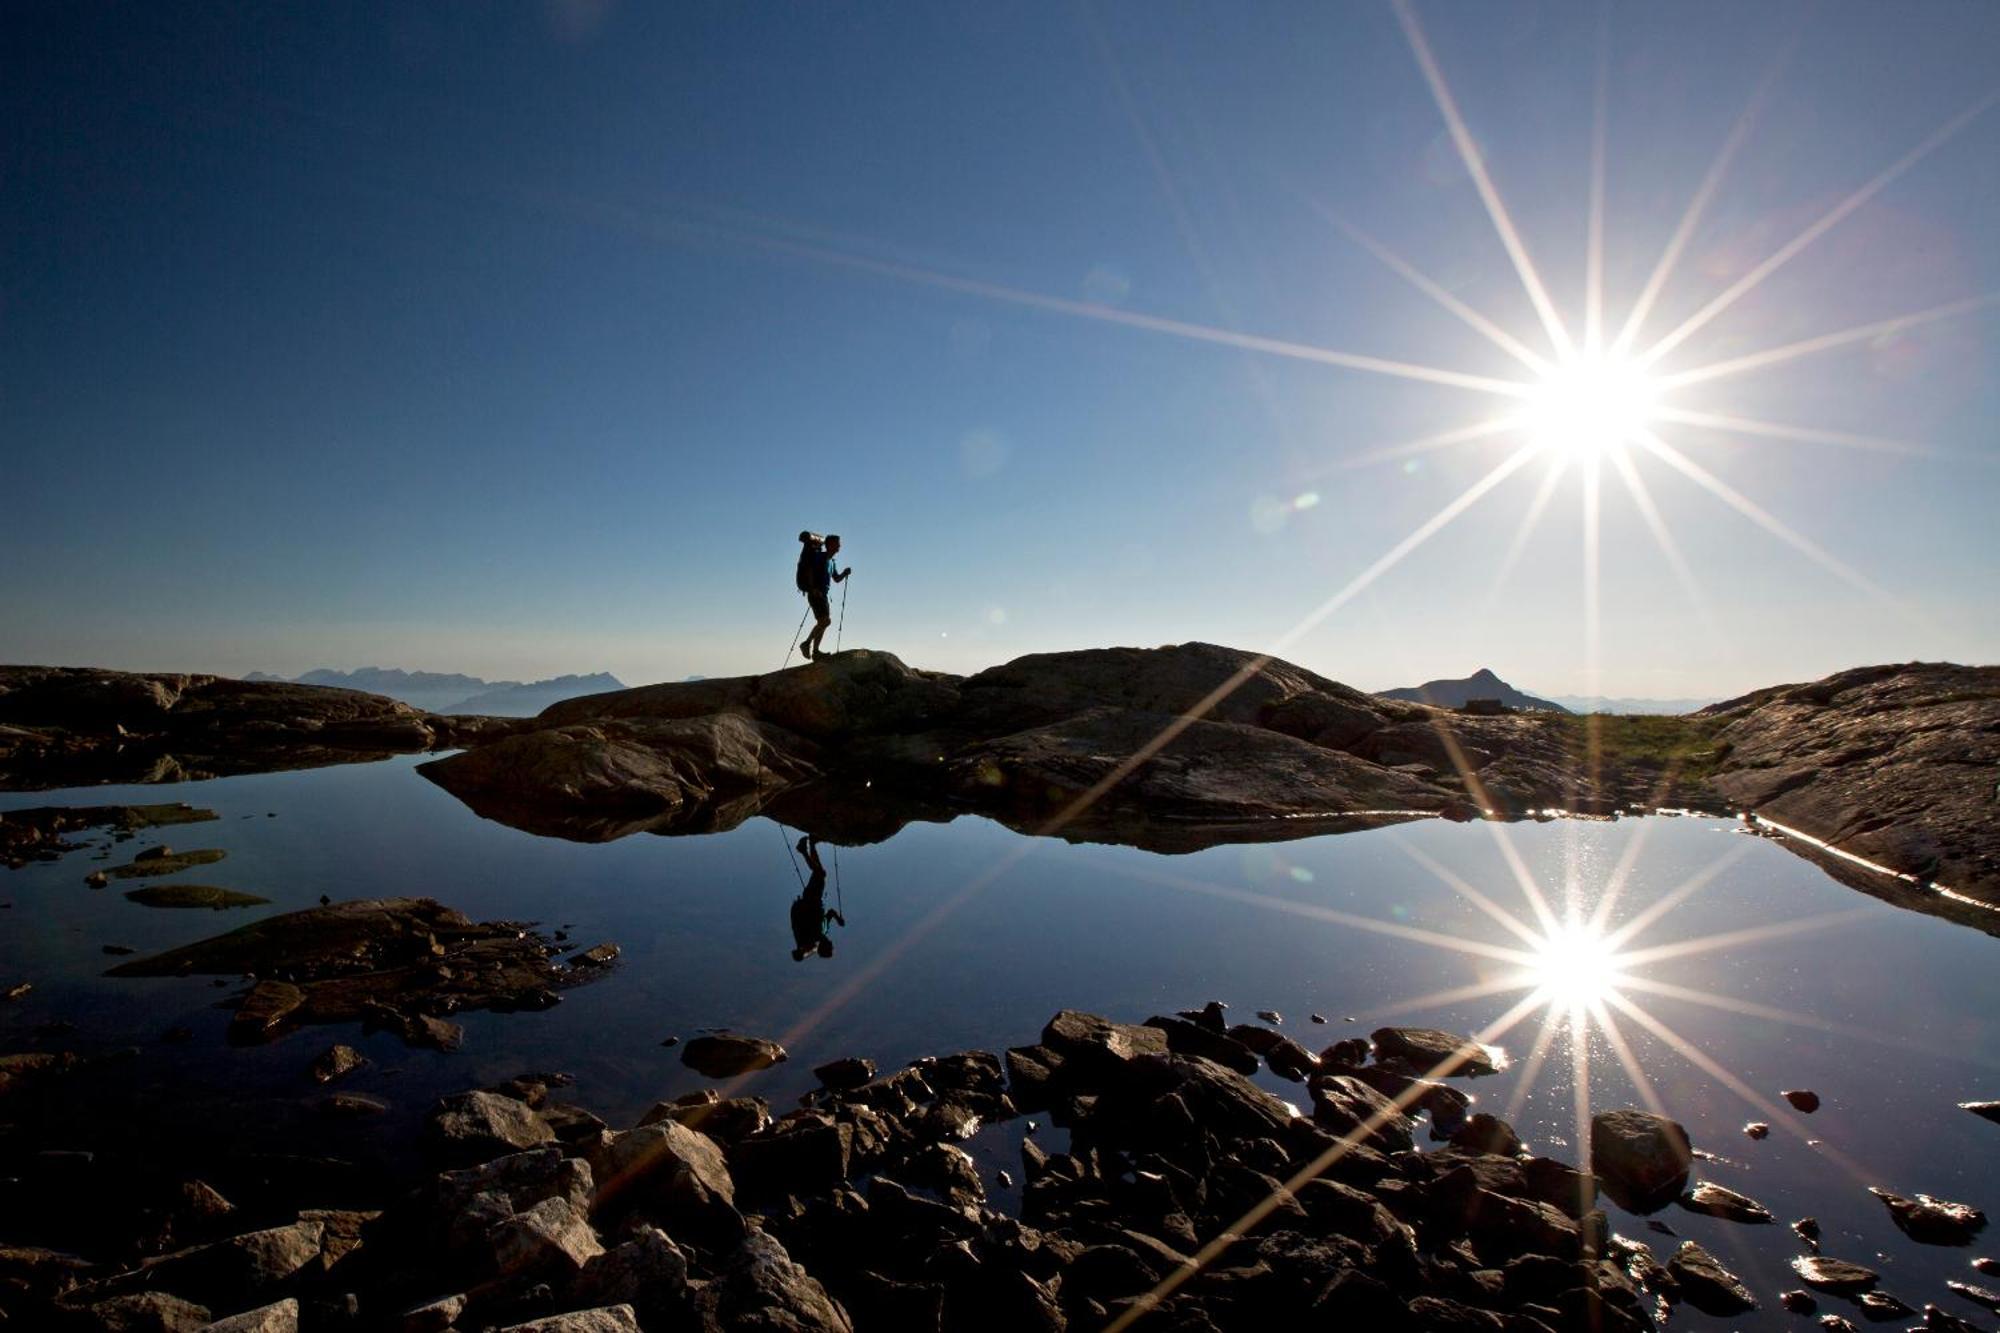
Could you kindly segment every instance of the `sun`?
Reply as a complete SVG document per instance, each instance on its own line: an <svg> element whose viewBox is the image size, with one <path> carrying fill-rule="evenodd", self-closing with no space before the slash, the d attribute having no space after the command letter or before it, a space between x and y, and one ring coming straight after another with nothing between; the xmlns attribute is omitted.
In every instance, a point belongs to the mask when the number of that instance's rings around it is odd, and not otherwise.
<svg viewBox="0 0 2000 1333"><path fill-rule="evenodd" d="M1523 422L1529 438L1542 452L1566 462L1589 461L1634 439L1653 424L1661 385L1635 361L1613 351L1579 352L1551 366L1528 392Z"/></svg>
<svg viewBox="0 0 2000 1333"><path fill-rule="evenodd" d="M1606 1002L1623 978L1616 943L1602 928L1573 920L1547 932L1536 944L1526 978L1537 999L1559 1013L1585 1012Z"/></svg>

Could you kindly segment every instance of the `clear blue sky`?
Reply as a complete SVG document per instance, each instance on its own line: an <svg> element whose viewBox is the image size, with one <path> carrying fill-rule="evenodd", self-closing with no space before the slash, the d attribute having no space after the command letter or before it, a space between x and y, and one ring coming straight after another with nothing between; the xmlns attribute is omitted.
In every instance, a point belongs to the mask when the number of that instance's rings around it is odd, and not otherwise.
<svg viewBox="0 0 2000 1333"><path fill-rule="evenodd" d="M1522 368L1328 221L1336 212L1538 352L1549 345L1390 5L902 4L201 5L12 4L0 25L0 659L232 673L375 664L520 677L607 668L632 681L771 669L802 609L790 585L797 529L841 531L855 568L845 640L958 671L1049 648L1203 639L1266 646L1520 446L1511 435L1364 466L1368 451L1463 424L1509 400L996 298L987 288L1508 379ZM1616 694L1712 695L1884 659L2000 660L1999 310L1989 305L1672 393L1675 407L1917 444L1922 454L1660 424L1669 443L1881 591L1859 590L1649 454L1633 457L1707 607L1699 614L1614 471L1603 488L1598 686ZM1615 328L1760 83L1769 89L1644 330L1668 332L2000 84L2000 6L1939 2L1613 6L1607 18L1604 293ZM1369 689L1489 666L1549 693L1590 686L1579 467L1566 474L1495 601L1495 574L1543 475L1537 459L1290 646L1288 657ZM1964 123L1660 361L1671 372L2000 290L2000 107ZM1573 330L1583 319L1600 10L1597 6L1427 2L1414 11L1555 306Z"/></svg>

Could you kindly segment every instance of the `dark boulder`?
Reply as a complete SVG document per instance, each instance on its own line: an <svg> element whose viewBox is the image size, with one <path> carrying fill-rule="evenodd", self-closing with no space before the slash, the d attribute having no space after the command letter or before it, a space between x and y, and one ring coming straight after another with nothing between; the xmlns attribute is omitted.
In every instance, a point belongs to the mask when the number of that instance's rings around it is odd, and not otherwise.
<svg viewBox="0 0 2000 1333"><path fill-rule="evenodd" d="M1657 1211L1675 1200L1686 1186L1693 1151L1684 1127L1668 1118L1648 1112L1626 1109L1599 1113L1593 1117L1591 1127L1591 1169L1606 1193L1627 1211L1643 1214Z"/></svg>

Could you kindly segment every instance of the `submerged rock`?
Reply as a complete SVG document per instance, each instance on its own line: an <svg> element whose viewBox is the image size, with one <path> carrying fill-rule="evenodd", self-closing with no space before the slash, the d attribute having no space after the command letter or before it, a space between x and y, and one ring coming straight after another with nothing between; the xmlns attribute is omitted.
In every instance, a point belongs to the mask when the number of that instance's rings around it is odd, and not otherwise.
<svg viewBox="0 0 2000 1333"><path fill-rule="evenodd" d="M165 877L199 865L213 864L225 859L226 853L220 849L198 849L179 853L165 845L147 849L136 854L132 862L109 869L108 875L118 878Z"/></svg>
<svg viewBox="0 0 2000 1333"><path fill-rule="evenodd" d="M1675 1121L1649 1112L1627 1109L1600 1113L1591 1119L1590 1168L1607 1194L1624 1209L1641 1214L1655 1212L1673 1202L1686 1186L1693 1153L1685 1129Z"/></svg>
<svg viewBox="0 0 2000 1333"><path fill-rule="evenodd" d="M174 883L150 886L125 892L124 897L142 905L159 908L202 908L219 910L268 904L270 900L260 896L208 885Z"/></svg>
<svg viewBox="0 0 2000 1333"><path fill-rule="evenodd" d="M788 1059L786 1050L774 1040L730 1033L701 1036L688 1041L682 1049L682 1063L709 1077L728 1077L764 1069Z"/></svg>

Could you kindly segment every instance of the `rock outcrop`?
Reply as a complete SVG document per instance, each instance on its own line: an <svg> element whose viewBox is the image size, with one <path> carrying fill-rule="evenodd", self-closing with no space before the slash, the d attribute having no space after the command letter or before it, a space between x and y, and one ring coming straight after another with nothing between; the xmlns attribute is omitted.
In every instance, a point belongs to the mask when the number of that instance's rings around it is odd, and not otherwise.
<svg viewBox="0 0 2000 1333"><path fill-rule="evenodd" d="M346 689L195 674L132 673L86 668L0 666L0 784L17 790L106 782L154 782L337 763L423 750L504 734L512 723L502 719L438 717L382 696Z"/></svg>

